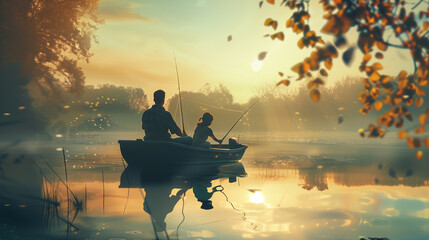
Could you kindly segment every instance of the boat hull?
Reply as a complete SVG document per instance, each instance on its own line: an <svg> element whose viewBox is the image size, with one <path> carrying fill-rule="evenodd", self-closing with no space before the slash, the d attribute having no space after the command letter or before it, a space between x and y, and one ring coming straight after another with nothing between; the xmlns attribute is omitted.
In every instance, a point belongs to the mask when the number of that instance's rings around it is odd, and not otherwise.
<svg viewBox="0 0 429 240"><path fill-rule="evenodd" d="M130 165L146 165L150 164L155 165L163 164L176 165L202 164L223 163L236 162L240 160L248 146L238 144L236 145L212 145L211 149L177 143L170 141L143 141L140 139L135 140L119 140L121 153L125 161Z"/></svg>

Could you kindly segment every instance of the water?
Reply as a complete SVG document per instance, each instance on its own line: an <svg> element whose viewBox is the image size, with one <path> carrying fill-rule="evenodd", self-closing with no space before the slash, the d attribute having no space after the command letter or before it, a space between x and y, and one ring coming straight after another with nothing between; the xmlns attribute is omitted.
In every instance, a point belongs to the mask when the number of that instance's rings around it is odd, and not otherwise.
<svg viewBox="0 0 429 240"><path fill-rule="evenodd" d="M394 239L429 239L429 152L425 150L423 159L417 161L414 150L393 136L387 136L384 140L362 139L355 133L297 133L270 135L264 134L240 134L240 142L249 145L241 163L223 165L193 166L178 168L165 167L154 169L125 169L121 157L117 140L139 138L138 133L111 133L93 134L87 133L76 136L56 138L53 142L26 142L13 146L3 143L0 164L0 239L113 239L155 239L157 234L159 239L256 239L356 239L374 237ZM63 159L63 147L67 165L67 183L77 200L69 193L69 208L67 202L67 189L50 167L66 182ZM72 225L67 227L67 218Z"/></svg>

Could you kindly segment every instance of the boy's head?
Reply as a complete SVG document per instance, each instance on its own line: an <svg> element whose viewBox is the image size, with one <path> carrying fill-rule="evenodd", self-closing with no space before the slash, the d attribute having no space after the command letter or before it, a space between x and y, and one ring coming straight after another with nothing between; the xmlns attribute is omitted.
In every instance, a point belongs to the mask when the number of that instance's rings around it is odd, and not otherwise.
<svg viewBox="0 0 429 240"><path fill-rule="evenodd" d="M162 90L158 90L154 92L154 101L156 105L163 105L165 100L165 92Z"/></svg>
<svg viewBox="0 0 429 240"><path fill-rule="evenodd" d="M213 120L213 116L208 112L204 113L201 119L201 121L204 125L209 126L210 126Z"/></svg>

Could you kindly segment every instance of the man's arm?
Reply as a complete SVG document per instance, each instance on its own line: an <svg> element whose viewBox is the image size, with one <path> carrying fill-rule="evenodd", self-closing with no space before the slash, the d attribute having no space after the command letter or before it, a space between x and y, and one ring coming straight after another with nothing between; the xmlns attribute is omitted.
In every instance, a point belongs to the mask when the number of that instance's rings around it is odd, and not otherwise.
<svg viewBox="0 0 429 240"><path fill-rule="evenodd" d="M181 130L177 125L172 117L172 115L168 112L166 113L168 114L167 121L168 127L171 133L174 134L175 134L179 136L187 136L183 134Z"/></svg>

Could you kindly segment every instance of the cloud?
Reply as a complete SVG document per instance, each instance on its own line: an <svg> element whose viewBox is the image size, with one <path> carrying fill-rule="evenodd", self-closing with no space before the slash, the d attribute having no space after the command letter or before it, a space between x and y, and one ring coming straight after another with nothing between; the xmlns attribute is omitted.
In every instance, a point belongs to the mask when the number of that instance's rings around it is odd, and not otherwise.
<svg viewBox="0 0 429 240"><path fill-rule="evenodd" d="M89 78L98 79L102 79L109 82L116 82L117 84L134 85L140 85L137 83L145 82L149 82L153 81L155 82L162 83L168 81L172 77L160 74L145 70L136 64L128 63L119 63L115 62L113 63L94 63L84 66L85 71ZM154 66L146 66L146 69L150 69Z"/></svg>
<svg viewBox="0 0 429 240"><path fill-rule="evenodd" d="M100 17L106 21L152 21L149 17L142 15L136 11L140 6L141 8L141 4L136 3L128 1L111 0L107 0L100 3L99 8L97 12Z"/></svg>

